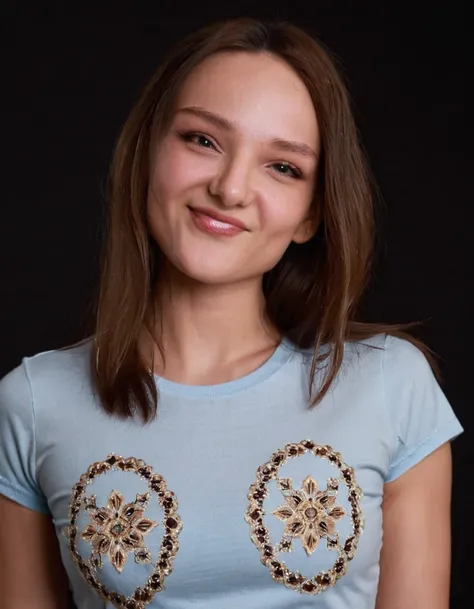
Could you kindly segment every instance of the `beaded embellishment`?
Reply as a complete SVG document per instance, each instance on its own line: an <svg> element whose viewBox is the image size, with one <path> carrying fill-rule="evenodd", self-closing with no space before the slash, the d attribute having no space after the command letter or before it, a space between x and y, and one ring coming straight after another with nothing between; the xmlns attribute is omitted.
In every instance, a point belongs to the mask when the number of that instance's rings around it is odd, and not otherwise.
<svg viewBox="0 0 474 609"><path fill-rule="evenodd" d="M124 505L124 497L114 489L109 496L106 508L97 508L95 495L85 498L85 507L91 522L81 534L81 538L91 543L92 547L91 561L98 568L102 568L102 555L107 555L111 563L119 573L121 573L130 552L134 551L135 561L139 564L146 564L151 562L151 555L144 543L144 536L156 527L158 523L142 516L148 505L150 493L142 494L137 494L135 502Z"/></svg>
<svg viewBox="0 0 474 609"><path fill-rule="evenodd" d="M270 457L269 461L258 468L256 480L250 487L248 495L249 503L245 518L250 527L250 538L261 554L261 562L269 569L273 579L291 589L304 594L316 595L333 586L346 572L349 561L353 559L364 524L360 504L363 494L356 482L354 470L343 462L341 455L329 446L317 445L309 439L299 443L287 444L283 450L278 450ZM339 470L339 476L327 479L326 490L320 490L317 481L310 476L305 477L301 489L294 489L291 478L279 478L279 470L290 459L301 457L307 453L325 459ZM291 552L293 542L298 539L309 557L325 538L327 550L333 551L337 554L333 566L327 571L322 571L313 576L307 576L291 571L279 556L280 553ZM267 485L271 480L275 481L284 498L284 503L271 514L286 524L282 538L276 545L272 545L268 531L263 519L265 515L264 502L268 495ZM336 503L338 490L342 483L347 486L352 532L346 539L341 540L336 527L338 521L346 515L345 510Z"/></svg>
<svg viewBox="0 0 474 609"><path fill-rule="evenodd" d="M75 563L88 584L104 599L119 609L144 609L153 599L156 593L164 590L164 580L172 572L172 562L179 548L178 536L182 528L182 522L177 512L178 504L173 492L168 489L162 475L154 472L143 460L132 457L126 459L110 453L105 460L93 463L74 486L69 511L69 525L65 530L69 548ZM117 572L121 573L129 556L133 551L135 563L140 564L149 564L153 562L151 554L145 544L146 536L156 527L162 525L164 532L159 552L155 562L153 572L142 586L137 587L131 596L125 596L107 589L99 580L97 576L103 565L103 557L106 556ZM112 470L134 473L148 484L148 492L136 495L135 501L126 504L122 495L116 490L110 491L106 507L97 506L97 498L93 495L86 495L89 482ZM159 523L143 516L152 497L156 497L164 513L163 523ZM91 543L91 554L89 559L84 559L77 549L78 537ZM90 522L83 531L79 531L77 521L81 509L85 510Z"/></svg>

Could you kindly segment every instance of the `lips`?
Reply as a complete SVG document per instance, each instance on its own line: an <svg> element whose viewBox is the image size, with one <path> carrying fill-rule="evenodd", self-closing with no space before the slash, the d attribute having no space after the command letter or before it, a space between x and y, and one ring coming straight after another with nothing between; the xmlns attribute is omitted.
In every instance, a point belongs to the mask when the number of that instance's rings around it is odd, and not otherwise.
<svg viewBox="0 0 474 609"><path fill-rule="evenodd" d="M219 213L209 209L188 207L191 217L196 228L202 232L218 237L234 237L247 231L247 227L239 220Z"/></svg>
<svg viewBox="0 0 474 609"><path fill-rule="evenodd" d="M198 215L205 216L215 220L219 223L244 231L248 231L249 230L245 224L239 220L235 218L222 214L211 209L196 207L189 207L191 211Z"/></svg>

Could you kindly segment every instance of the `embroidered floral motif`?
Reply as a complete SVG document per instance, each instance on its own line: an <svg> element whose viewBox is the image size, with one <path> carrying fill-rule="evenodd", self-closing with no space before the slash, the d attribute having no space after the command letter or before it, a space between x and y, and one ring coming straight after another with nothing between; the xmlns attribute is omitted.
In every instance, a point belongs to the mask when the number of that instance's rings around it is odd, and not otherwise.
<svg viewBox="0 0 474 609"><path fill-rule="evenodd" d="M308 556L315 551L321 537L335 536L337 534L335 526L336 522L344 516L345 512L342 507L335 505L336 497L328 491L318 491L318 483L309 475L303 482L301 491L292 491L291 481L287 482L286 504L271 512L279 519L286 522L285 533L288 537L300 538L302 544Z"/></svg>
<svg viewBox="0 0 474 609"><path fill-rule="evenodd" d="M245 518L250 527L251 540L260 552L262 563L269 569L274 580L293 590L311 595L318 594L333 586L345 574L349 560L353 559L364 524L360 504L363 494L356 482L353 468L344 463L340 454L328 446L320 446L308 439L299 443L287 444L283 450L276 451L268 462L257 468L257 479L250 487L248 495L249 503ZM301 490L295 490L291 479L278 477L279 469L290 459L299 457L307 453L326 460L339 470L339 476L327 479L326 490L319 490L318 483L309 475L304 479ZM334 565L327 571L322 571L312 577L307 577L298 572L292 572L278 554L292 551L292 540L299 538L308 557L316 550L322 538L326 539L326 548L337 553ZM271 513L285 524L284 534L278 544L272 545L267 527L264 522L265 511L264 503L268 495L267 483L273 479L285 498L285 503ZM337 530L337 522L346 515L346 511L336 503L337 493L341 484L347 487L347 497L351 507L350 516L353 532L345 540L341 541Z"/></svg>
<svg viewBox="0 0 474 609"><path fill-rule="evenodd" d="M86 581L100 596L113 606L120 609L144 609L153 599L156 593L164 589L165 578L171 573L173 560L179 549L178 537L183 525L177 512L178 504L173 492L168 489L162 475L154 472L143 460L132 457L126 459L110 453L104 461L93 463L81 477L73 489L69 510L69 525L65 531L71 553L75 562ZM121 573L130 553L134 553L135 562L139 564L149 564L153 562L152 554L145 545L145 536L162 523L164 531L160 549L154 561L154 569L152 575L128 597L108 589L98 580L98 573L103 564L103 558L105 554L118 573ZM148 487L148 492L137 494L134 502L126 504L122 495L116 489L110 492L106 507L98 507L96 496L86 494L87 487L92 480L113 470L135 473ZM163 522L159 523L143 516L152 497L156 497L164 513ZM89 542L93 549L90 557L87 561L79 551L77 545L79 537ZM89 523L81 534L78 529L78 517L82 509L88 515Z"/></svg>
<svg viewBox="0 0 474 609"><path fill-rule="evenodd" d="M130 552L134 551L136 561L142 564L151 562L151 555L144 543L144 536L156 527L158 523L142 516L147 506L150 494L137 495L135 503L125 504L124 499L121 494L114 490L109 495L107 507L101 508L89 509L88 514L91 522L80 536L92 544L92 553L91 558L99 568L102 564L101 554L107 554L111 563L119 573L122 571Z"/></svg>

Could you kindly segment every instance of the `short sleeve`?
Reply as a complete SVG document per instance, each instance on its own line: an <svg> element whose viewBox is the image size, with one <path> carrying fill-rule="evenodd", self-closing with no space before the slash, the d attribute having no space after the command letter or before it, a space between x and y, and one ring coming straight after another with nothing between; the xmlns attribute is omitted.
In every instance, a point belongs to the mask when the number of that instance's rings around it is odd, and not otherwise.
<svg viewBox="0 0 474 609"><path fill-rule="evenodd" d="M37 482L36 469L37 458L36 451L35 420L33 400L25 362L21 366L17 367L0 381L0 494L26 507L46 514L50 514L46 500Z"/></svg>
<svg viewBox="0 0 474 609"><path fill-rule="evenodd" d="M439 385L428 361L422 352L407 340L387 336L383 358L383 370L385 397L392 429L396 437L396 447L393 452L389 469L385 482L393 481L442 445L462 433L463 429Z"/></svg>

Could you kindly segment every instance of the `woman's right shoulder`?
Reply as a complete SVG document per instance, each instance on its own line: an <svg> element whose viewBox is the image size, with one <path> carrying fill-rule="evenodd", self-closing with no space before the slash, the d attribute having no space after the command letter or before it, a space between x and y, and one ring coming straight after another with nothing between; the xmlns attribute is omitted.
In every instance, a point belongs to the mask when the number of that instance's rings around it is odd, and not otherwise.
<svg viewBox="0 0 474 609"><path fill-rule="evenodd" d="M28 401L33 401L46 391L50 394L67 392L75 384L79 381L83 387L85 382L90 380L90 356L93 339L88 339L70 346L36 353L32 355L23 357L20 363L0 379L0 409L6 404Z"/></svg>
<svg viewBox="0 0 474 609"><path fill-rule="evenodd" d="M48 448L52 446L66 429L72 428L87 409L87 404L93 404L90 377L90 352L92 341L84 342L71 347L41 352L22 359L21 363L13 369L0 380L0 494L33 510L48 514L49 509L39 481L38 468Z"/></svg>

